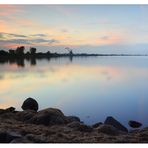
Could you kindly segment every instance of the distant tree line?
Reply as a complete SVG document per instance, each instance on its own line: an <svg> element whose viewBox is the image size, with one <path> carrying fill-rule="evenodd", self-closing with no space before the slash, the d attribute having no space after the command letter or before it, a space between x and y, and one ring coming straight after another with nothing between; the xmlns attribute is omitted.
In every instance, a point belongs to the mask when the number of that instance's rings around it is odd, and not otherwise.
<svg viewBox="0 0 148 148"><path fill-rule="evenodd" d="M27 56L31 57L36 56L41 56L39 55L44 56L42 55L46 56L44 55L49 56L55 55L58 53L53 53L52 55L50 51L45 52L47 53L38 52L37 54L37 49L34 47L30 47L29 51L28 51L25 53L24 54L25 48L24 46L19 46L21 47L17 47L16 49L9 49L9 51L1 50L0 51L0 57L29 57Z"/></svg>
<svg viewBox="0 0 148 148"><path fill-rule="evenodd" d="M4 56L7 55L5 56L10 55L20 55L18 56L23 55L25 55L24 51L25 49L25 47L23 46L19 46L21 47L17 47L15 50L9 49L9 51L8 52L4 50L0 50L0 54L2 57L2 55ZM33 47L30 47L30 51L25 54L27 54L34 55L35 54L37 49Z"/></svg>

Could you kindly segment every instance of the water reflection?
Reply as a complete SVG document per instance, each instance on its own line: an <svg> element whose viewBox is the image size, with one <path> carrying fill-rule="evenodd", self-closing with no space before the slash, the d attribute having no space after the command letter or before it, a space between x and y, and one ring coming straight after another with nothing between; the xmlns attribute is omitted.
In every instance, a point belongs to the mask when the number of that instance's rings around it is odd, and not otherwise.
<svg viewBox="0 0 148 148"><path fill-rule="evenodd" d="M39 59L41 58L30 57L28 58L12 58L6 59L4 58L0 59L0 64L4 64L8 63L11 64L15 64L19 67L25 67L25 60L29 62L30 62L31 67L32 66L35 66L37 64L37 60L45 60L50 61L50 59L53 59L58 60L60 58L64 58L62 57L57 57L47 58L43 58ZM63 57L69 59L70 62L72 62L73 58L72 56L67 56L69 57Z"/></svg>
<svg viewBox="0 0 148 148"><path fill-rule="evenodd" d="M56 107L61 109L67 115L75 115L79 116L85 122L89 124L104 120L106 116L111 115L120 120L123 124L127 125L127 121L130 119L138 120L148 125L147 115L148 111L147 104L148 106L148 94L147 87L148 89L148 84L146 80L148 80L148 57L126 57L122 58L116 57L102 57L94 58L73 58L72 60L68 58L58 58L42 60L38 60L34 59L21 61L10 61L0 64L0 108L6 108L4 107L14 106L21 111L20 105L26 97L32 97L36 98L40 105L40 109L48 107Z"/></svg>

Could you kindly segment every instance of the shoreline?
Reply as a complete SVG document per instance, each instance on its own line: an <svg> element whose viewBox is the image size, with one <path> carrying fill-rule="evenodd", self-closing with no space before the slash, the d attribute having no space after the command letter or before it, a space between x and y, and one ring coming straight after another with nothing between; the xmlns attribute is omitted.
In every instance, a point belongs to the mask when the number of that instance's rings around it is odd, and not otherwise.
<svg viewBox="0 0 148 148"><path fill-rule="evenodd" d="M142 128L143 129L136 128L132 130L129 130L117 120L113 117L107 117L104 123L100 122L90 125L85 124L81 121L79 117L75 116L67 116L60 110L56 108L48 108L41 110L37 111L38 109L38 104L31 98L27 98L29 99L25 100L22 106L23 111L16 111L14 107L10 107L6 109L0 109L0 143L148 143L148 127ZM31 106L24 104L30 99L32 99L34 104L28 104ZM131 125L131 126L136 127L143 125L137 125L132 123L135 121L131 121Z"/></svg>

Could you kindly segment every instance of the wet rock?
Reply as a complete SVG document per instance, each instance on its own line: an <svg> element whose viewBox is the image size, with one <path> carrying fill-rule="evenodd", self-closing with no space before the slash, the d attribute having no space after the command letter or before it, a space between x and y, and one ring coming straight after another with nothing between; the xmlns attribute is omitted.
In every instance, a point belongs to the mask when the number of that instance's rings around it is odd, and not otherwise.
<svg viewBox="0 0 148 148"><path fill-rule="evenodd" d="M32 110L37 111L38 109L38 104L36 100L32 98L28 98L23 102L22 107L22 109L25 110Z"/></svg>
<svg viewBox="0 0 148 148"><path fill-rule="evenodd" d="M113 118L114 117L108 116L110 117L107 117L104 123L105 124L111 125L118 129L119 130L126 132L128 132L127 128L123 126L120 122Z"/></svg>
<svg viewBox="0 0 148 148"><path fill-rule="evenodd" d="M114 127L110 125L103 124L101 125L97 128L98 132L104 133L110 135L118 135L119 133L118 129L117 129Z"/></svg>
<svg viewBox="0 0 148 148"><path fill-rule="evenodd" d="M68 123L76 121L80 122L80 118L76 116L67 116L66 119L67 117L67 121Z"/></svg>
<svg viewBox="0 0 148 148"><path fill-rule="evenodd" d="M29 120L29 123L39 124L48 125L60 124L64 124L66 121L66 119L64 115L59 109L52 108L48 108L43 110L42 110L37 113L34 117Z"/></svg>
<svg viewBox="0 0 148 148"><path fill-rule="evenodd" d="M142 126L142 123L136 121L130 120L128 123L130 127L134 128L138 128Z"/></svg>
<svg viewBox="0 0 148 148"><path fill-rule="evenodd" d="M15 118L20 121L27 121L31 119L32 117L33 119L33 117L36 113L36 111L32 110L24 110L26 111L21 111L16 113Z"/></svg>
<svg viewBox="0 0 148 148"><path fill-rule="evenodd" d="M94 128L96 128L103 124L102 122L99 122L94 124L91 126Z"/></svg>

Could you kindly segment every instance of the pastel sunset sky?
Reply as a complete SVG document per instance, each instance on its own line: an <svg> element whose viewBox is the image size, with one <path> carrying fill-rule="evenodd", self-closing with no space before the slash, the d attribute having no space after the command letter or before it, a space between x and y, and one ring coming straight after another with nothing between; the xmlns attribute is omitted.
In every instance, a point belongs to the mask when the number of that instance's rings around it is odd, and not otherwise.
<svg viewBox="0 0 148 148"><path fill-rule="evenodd" d="M141 52L148 53L148 48L146 49L148 42L148 5L0 5L0 49L4 49L7 50L11 48L16 48L16 46L23 45L27 47L33 46L37 47L40 51L57 50L63 52L65 47L70 47L77 50L75 52L93 52L100 53L104 52L115 53L119 52L120 53L132 51L130 52L134 53Z"/></svg>

